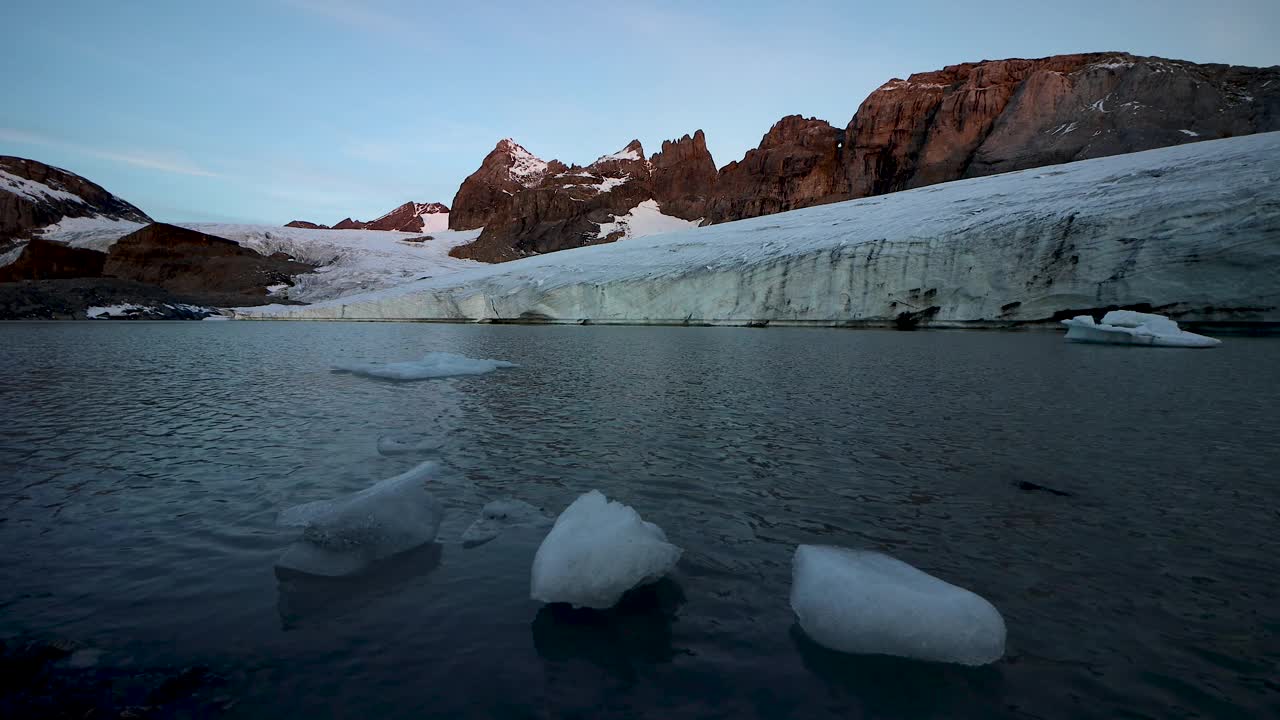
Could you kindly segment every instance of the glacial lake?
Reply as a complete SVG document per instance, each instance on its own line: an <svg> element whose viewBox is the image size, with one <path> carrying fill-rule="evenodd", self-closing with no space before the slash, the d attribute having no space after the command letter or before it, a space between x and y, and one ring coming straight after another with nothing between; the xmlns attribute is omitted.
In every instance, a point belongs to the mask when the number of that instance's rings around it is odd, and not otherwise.
<svg viewBox="0 0 1280 720"><path fill-rule="evenodd" d="M237 699L225 717L386 718L1259 717L1280 715L1280 340L1230 337L1217 350L1185 351L1066 344L1059 333L940 332L402 324L69 322L0 324L0 637L65 637L97 650L100 667L206 666L226 680L215 692ZM827 652L801 635L788 604L791 555L799 542L879 549L988 598L1009 626L1006 658L975 668ZM473 549L457 542L486 500L512 495L556 513L592 487L632 505L686 551L671 578L608 615L567 612L529 600L529 568L544 531L516 530ZM434 456L445 469L436 492L448 509L438 543L393 559L356 581L280 582L272 566L298 531L275 526L280 508L353 492ZM433 349L514 361L522 366L482 376L398 384L330 372L333 362L413 359ZM439 448L385 457L376 448L382 436L420 438ZM1025 481L1070 494L1022 489Z"/></svg>

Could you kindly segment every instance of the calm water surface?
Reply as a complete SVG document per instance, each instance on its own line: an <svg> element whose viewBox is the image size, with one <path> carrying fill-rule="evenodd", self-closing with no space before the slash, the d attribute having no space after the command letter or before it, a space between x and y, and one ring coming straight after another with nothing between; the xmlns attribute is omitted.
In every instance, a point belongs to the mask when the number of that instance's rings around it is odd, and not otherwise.
<svg viewBox="0 0 1280 720"><path fill-rule="evenodd" d="M209 665L230 679L234 717L1068 717L1277 716L1280 698L1280 340L1233 338L1212 352L1069 346L1056 334L282 323L0 324L0 635L66 636L104 650L104 665ZM797 542L878 548L991 599L1010 628L1006 660L978 669L828 653L800 635L788 606L791 555ZM557 512L591 487L633 505L687 551L671 579L607 616L559 612L528 599L528 568L542 533L518 530L472 550L456 542L483 502L509 494ZM446 477L438 492L450 509L438 543L395 559L358 581L280 584L272 564L295 534L273 524L278 508L355 491L429 457L378 455L382 435L436 437ZM512 360L524 367L485 376L399 385L329 372L334 361L411 359L430 349ZM1070 497L1020 490L1023 480L1073 493Z"/></svg>

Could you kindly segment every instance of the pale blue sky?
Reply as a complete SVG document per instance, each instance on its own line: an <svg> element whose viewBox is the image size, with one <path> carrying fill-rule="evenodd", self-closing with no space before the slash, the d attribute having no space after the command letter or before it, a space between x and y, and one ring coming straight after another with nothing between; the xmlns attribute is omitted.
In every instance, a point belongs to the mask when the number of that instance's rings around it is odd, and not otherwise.
<svg viewBox="0 0 1280 720"><path fill-rule="evenodd" d="M802 112L844 127L866 95L885 80L964 61L1114 49L1205 62L1264 65L1280 64L1280 2L1273 0L1130 2L1115 0L944 2L494 2L432 3L401 0L223 0L219 2L15 0L0 3L0 26L7 29L0 57L5 102L0 103L0 153L35 158L81 173L163 220L283 223L296 217L330 224L347 215L368 220L407 200L451 202L458 185L501 137L512 136L542 158L586 163L639 137L650 154L665 140L702 127L718 166L740 158L780 116Z"/></svg>

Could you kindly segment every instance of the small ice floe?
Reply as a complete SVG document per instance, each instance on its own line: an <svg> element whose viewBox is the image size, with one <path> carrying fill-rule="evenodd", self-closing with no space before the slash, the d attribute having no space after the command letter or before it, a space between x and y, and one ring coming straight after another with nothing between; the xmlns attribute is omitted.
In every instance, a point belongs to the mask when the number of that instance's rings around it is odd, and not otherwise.
<svg viewBox="0 0 1280 720"><path fill-rule="evenodd" d="M1065 339L1073 342L1193 348L1204 348L1217 346L1222 342L1216 339L1181 330L1175 322L1164 316L1123 310L1108 312L1098 324L1090 315L1082 315L1060 322L1069 328Z"/></svg>
<svg viewBox="0 0 1280 720"><path fill-rule="evenodd" d="M1006 625L997 609L980 596L930 575L906 563L877 552L826 546L800 545L793 558L793 581L790 601L801 628L814 641L827 648L847 653L891 655L929 661L982 665L996 661L1005 653Z"/></svg>
<svg viewBox="0 0 1280 720"><path fill-rule="evenodd" d="M369 362L340 364L333 367L334 372L347 373L375 378L399 381L412 381L466 375L474 375L490 373L499 368L513 368L519 366L513 363L500 360L486 359L475 359L449 352L431 352L419 360L390 363Z"/></svg>
<svg viewBox="0 0 1280 720"><path fill-rule="evenodd" d="M444 512L440 504L426 489L425 482L436 470L436 463L425 462L400 475L380 481L369 487L344 498L312 502L281 511L278 519L279 525L303 528L302 536L288 548L277 563L277 570L324 576L346 576L360 572L377 561L434 541Z"/></svg>
<svg viewBox="0 0 1280 720"><path fill-rule="evenodd" d="M384 456L391 456L405 454L417 454L437 451L441 448L443 443L440 439L408 435L383 435L378 438L376 446L377 452Z"/></svg>
<svg viewBox="0 0 1280 720"><path fill-rule="evenodd" d="M593 490L581 496L563 511L538 549L532 566L531 595L533 599L548 603L564 602L574 606L601 609L613 607L627 590L659 580L676 565L682 553L681 549L669 543L663 531L656 525L646 521L632 508L619 502L609 500L599 491Z"/></svg>
<svg viewBox="0 0 1280 720"><path fill-rule="evenodd" d="M526 502L509 497L489 502L482 509L479 518L469 526L462 536L462 544L466 547L474 547L495 539L506 529L520 527L542 527L551 525L553 521L538 508Z"/></svg>

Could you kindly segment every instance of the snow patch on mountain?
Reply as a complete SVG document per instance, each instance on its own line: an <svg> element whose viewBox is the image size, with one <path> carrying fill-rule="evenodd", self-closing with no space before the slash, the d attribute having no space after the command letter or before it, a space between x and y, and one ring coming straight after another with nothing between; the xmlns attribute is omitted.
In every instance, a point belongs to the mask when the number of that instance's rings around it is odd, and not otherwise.
<svg viewBox="0 0 1280 720"><path fill-rule="evenodd" d="M657 201L650 199L639 204L624 215L615 215L613 221L599 224L597 239L604 239L619 231L625 233L621 239L630 239L684 230L697 227L702 219L690 221L663 214Z"/></svg>
<svg viewBox="0 0 1280 720"><path fill-rule="evenodd" d="M526 187L532 187L540 181L547 169L548 163L534 155L509 137L503 141L512 160L509 172L512 178Z"/></svg>
<svg viewBox="0 0 1280 720"><path fill-rule="evenodd" d="M0 189L6 190L36 202L49 201L62 201L87 204L85 200L78 195L4 171L0 169Z"/></svg>
<svg viewBox="0 0 1280 720"><path fill-rule="evenodd" d="M78 248L107 252L118 239L146 226L142 223L96 215L91 217L66 217L57 223L49 225L37 231L37 235L42 239L63 243Z"/></svg>

